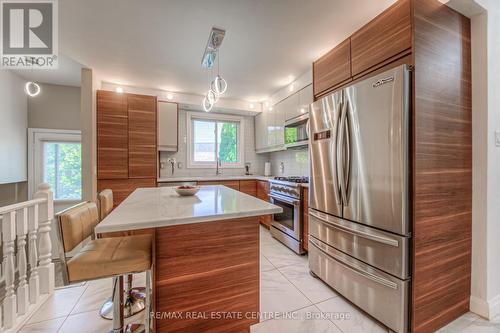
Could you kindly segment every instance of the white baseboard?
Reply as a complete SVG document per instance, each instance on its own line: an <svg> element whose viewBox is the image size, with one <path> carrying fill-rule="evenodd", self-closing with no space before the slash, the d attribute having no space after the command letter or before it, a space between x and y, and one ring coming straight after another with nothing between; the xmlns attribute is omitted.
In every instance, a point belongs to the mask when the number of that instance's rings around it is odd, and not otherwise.
<svg viewBox="0 0 500 333"><path fill-rule="evenodd" d="M470 311L490 320L494 318L500 314L500 295L499 295L488 301L479 298L474 296L470 296Z"/></svg>
<svg viewBox="0 0 500 333"><path fill-rule="evenodd" d="M492 319L500 315L500 295L495 296L492 300L488 301L489 305L490 313L490 317L488 318Z"/></svg>

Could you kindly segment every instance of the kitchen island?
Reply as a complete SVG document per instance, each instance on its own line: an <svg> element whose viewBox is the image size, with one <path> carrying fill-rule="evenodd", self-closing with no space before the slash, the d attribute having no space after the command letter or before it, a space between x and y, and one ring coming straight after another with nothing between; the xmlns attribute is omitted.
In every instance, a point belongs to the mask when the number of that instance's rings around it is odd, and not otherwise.
<svg viewBox="0 0 500 333"><path fill-rule="evenodd" d="M258 216L282 212L281 208L251 196L223 186L203 186L195 196L181 197L170 187L137 189L95 228L96 233L101 234L120 232L151 233L153 237L153 322L155 332L249 332L249 326L259 322L259 225Z"/></svg>

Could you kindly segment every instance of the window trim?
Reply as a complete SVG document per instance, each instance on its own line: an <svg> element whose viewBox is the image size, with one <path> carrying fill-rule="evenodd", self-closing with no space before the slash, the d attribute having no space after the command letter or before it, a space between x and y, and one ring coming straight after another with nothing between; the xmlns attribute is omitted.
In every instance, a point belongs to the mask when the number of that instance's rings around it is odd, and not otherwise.
<svg viewBox="0 0 500 333"><path fill-rule="evenodd" d="M77 142L81 144L81 131L79 130L42 129L38 128L28 128L28 193L29 199L33 199L34 194L37 190L37 186L43 181L43 167L42 163L43 155L43 142L49 141ZM62 203L69 204L82 202L83 198L79 199L71 200L70 199L54 200L55 203Z"/></svg>
<svg viewBox="0 0 500 333"><path fill-rule="evenodd" d="M195 112L186 112L187 138L187 168L191 169L204 168L216 168L216 162L195 162L193 159L193 144L194 140L193 135L193 125L192 127L193 120L207 120L223 122L230 122L237 123L237 128L238 136L237 141L238 163L226 163L221 165L220 169L229 169L244 168L245 163L244 156L244 129L245 121L244 117L234 116L222 114L205 113Z"/></svg>

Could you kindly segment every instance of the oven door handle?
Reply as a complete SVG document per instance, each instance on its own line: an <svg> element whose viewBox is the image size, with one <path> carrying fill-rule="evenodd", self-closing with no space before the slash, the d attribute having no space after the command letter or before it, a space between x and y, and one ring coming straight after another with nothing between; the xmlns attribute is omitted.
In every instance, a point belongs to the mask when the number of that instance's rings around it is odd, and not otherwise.
<svg viewBox="0 0 500 333"><path fill-rule="evenodd" d="M291 199L284 196L279 195L275 194L270 194L269 197L274 199L279 200L283 202L291 204L295 206L296 206L300 205L300 201L298 200Z"/></svg>

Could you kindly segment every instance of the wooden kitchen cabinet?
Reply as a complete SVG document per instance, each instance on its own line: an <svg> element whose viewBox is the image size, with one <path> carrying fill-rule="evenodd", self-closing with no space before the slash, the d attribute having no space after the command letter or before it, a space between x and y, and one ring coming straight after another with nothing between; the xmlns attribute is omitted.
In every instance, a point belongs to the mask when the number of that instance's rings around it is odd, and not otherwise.
<svg viewBox="0 0 500 333"><path fill-rule="evenodd" d="M404 64L411 66L410 105L410 161L410 195L409 215L412 236L409 260L411 264L411 289L409 302L410 322L408 331L419 333L434 332L469 311L471 290L472 180L471 31L470 20L437 0L398 0L389 8L351 36L351 80L357 82L371 76ZM344 86L350 82L324 88L318 80L329 73L319 73L315 64L314 81L316 99Z"/></svg>
<svg viewBox="0 0 500 333"><path fill-rule="evenodd" d="M99 180L97 184L97 188L98 192L99 192L105 189L110 189L113 191L113 195L114 207L118 206L122 201L132 193L135 189L143 187L156 187L156 179L111 179L107 180Z"/></svg>
<svg viewBox="0 0 500 333"><path fill-rule="evenodd" d="M129 131L128 150L129 178L156 178L157 172L157 145L156 147L157 138L156 134L157 128L157 111L156 113L157 100L155 96L133 95L128 93L128 111Z"/></svg>
<svg viewBox="0 0 500 333"><path fill-rule="evenodd" d="M264 201L269 201L269 182L267 181L263 181L259 180L258 182L257 180L257 198L258 198ZM272 217L272 215L264 215L259 217L259 220L262 225L269 229L271 225Z"/></svg>
<svg viewBox="0 0 500 333"><path fill-rule="evenodd" d="M239 190L242 192L255 197L257 196L257 181L255 180L240 180L239 183Z"/></svg>
<svg viewBox="0 0 500 333"><path fill-rule="evenodd" d="M411 52L412 42L411 9L410 0L400 0L363 27L351 36L351 48L352 76L355 76L374 67L379 64L383 64L386 61L399 56L406 51Z"/></svg>
<svg viewBox="0 0 500 333"><path fill-rule="evenodd" d="M234 189L238 191L240 190L240 181L236 180L237 181L200 181L196 183L201 186L208 185L221 185Z"/></svg>
<svg viewBox="0 0 500 333"><path fill-rule="evenodd" d="M303 246L306 251L308 251L308 200L308 189L307 187L303 187L303 208Z"/></svg>
<svg viewBox="0 0 500 333"><path fill-rule="evenodd" d="M351 79L351 40L349 38L343 42L313 63L313 69L314 95L316 96Z"/></svg>
<svg viewBox="0 0 500 333"><path fill-rule="evenodd" d="M155 187L157 175L157 127L156 96L150 96L120 93L100 90L97 94L97 185L98 191L108 188L113 191L115 207L138 187Z"/></svg>
<svg viewBox="0 0 500 333"><path fill-rule="evenodd" d="M97 179L113 179L128 178L129 159L128 158L128 121L127 100L126 95L108 91L98 91L97 94L97 158Z"/></svg>

